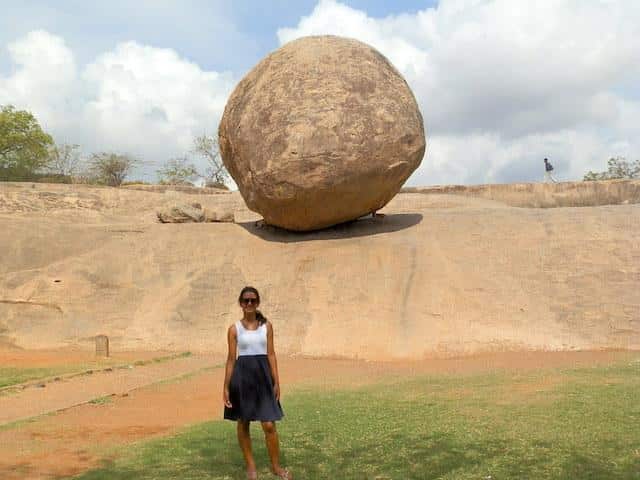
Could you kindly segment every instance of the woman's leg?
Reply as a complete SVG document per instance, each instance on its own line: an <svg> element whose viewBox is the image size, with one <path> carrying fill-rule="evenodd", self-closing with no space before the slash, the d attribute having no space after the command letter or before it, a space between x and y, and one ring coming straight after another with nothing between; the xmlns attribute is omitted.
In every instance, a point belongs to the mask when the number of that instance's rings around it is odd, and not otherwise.
<svg viewBox="0 0 640 480"><path fill-rule="evenodd" d="M252 448L250 434L250 421L245 421L239 420L237 423L237 431L238 441L244 457L246 464L248 472L256 471L256 467L254 459L252 453Z"/></svg>
<svg viewBox="0 0 640 480"><path fill-rule="evenodd" d="M279 457L279 442L276 427L274 422L269 421L265 422L262 422L262 426L265 436L266 444L272 467L272 471L277 475L281 475L285 473L285 470L280 466Z"/></svg>

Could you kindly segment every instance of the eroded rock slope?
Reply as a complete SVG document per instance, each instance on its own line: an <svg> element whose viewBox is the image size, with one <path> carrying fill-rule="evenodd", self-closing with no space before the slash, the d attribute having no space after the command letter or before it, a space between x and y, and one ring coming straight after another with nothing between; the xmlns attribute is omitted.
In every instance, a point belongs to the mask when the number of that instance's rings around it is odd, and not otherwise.
<svg viewBox="0 0 640 480"><path fill-rule="evenodd" d="M81 186L0 184L0 342L25 348L81 345L91 349L93 335L109 334L114 349L183 349L225 352L225 329L238 318L237 293L246 283L258 286L264 299L262 309L275 325L279 353L381 359L463 354L500 349L640 349L640 204L548 209L515 207L490 199L439 193L401 193L383 210L384 218L367 218L319 232L296 234L261 225L256 215L247 210L238 194L201 195L178 192L161 193ZM178 200L235 209L236 223L159 224L154 213L159 206Z"/></svg>

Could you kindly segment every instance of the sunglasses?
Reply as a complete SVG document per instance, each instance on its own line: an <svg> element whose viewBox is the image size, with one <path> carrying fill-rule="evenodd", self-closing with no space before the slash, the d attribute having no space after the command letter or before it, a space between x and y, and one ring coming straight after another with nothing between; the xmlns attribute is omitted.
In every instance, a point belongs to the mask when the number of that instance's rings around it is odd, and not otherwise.
<svg viewBox="0 0 640 480"><path fill-rule="evenodd" d="M241 303L246 305L249 304L258 304L258 299L256 298L242 298L241 301Z"/></svg>

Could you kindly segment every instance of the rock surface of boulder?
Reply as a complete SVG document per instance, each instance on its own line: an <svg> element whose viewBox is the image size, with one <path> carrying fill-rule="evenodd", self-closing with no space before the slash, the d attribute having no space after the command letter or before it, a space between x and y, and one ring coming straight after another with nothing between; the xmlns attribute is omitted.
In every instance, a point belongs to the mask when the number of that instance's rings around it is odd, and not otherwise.
<svg viewBox="0 0 640 480"><path fill-rule="evenodd" d="M228 101L219 129L220 150L225 165L237 184L249 208L263 215L267 223L293 230L313 230L354 219L381 208L394 196L421 161L426 148L423 121L415 99L405 80L384 56L374 49L358 41L332 36L304 37L289 43L267 56L239 83Z"/></svg>

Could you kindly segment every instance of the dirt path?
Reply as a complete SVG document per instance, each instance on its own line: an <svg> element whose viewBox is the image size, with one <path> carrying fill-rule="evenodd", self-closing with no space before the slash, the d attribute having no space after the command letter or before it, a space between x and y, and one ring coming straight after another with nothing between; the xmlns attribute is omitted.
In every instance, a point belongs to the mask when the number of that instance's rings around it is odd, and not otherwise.
<svg viewBox="0 0 640 480"><path fill-rule="evenodd" d="M0 432L0 477L4 480L31 479L50 479L77 474L98 464L105 449L154 436L169 434L186 425L203 421L220 420L222 415L220 392L225 370L218 368L200 372L173 382L150 385L130 391L126 397L116 396L106 404L85 404L28 422ZM523 352L449 359L427 360L420 362L389 363L323 359L281 358L279 364L283 386L283 403L286 411L286 396L296 388L307 386L330 389L357 386L397 376L407 377L420 374L468 374L498 370L532 370L546 368L594 365L639 358L638 353L618 352L528 353ZM162 369L173 369L182 364L186 370L188 362L179 362L174 365L158 364ZM202 366L195 362L188 365L194 368ZM125 372L135 377L135 371Z"/></svg>
<svg viewBox="0 0 640 480"><path fill-rule="evenodd" d="M51 350L47 349L27 350L12 348L5 348L0 345L0 367L15 367L28 368L66 366L94 364L103 365L123 364L129 362L144 361L167 356L176 355L176 352L170 351L112 351L109 358L96 358L93 351L74 348Z"/></svg>
<svg viewBox="0 0 640 480"><path fill-rule="evenodd" d="M32 387L15 393L0 396L0 426L12 422L68 408L102 397L110 395L121 395L130 391L159 381L174 378L204 368L220 364L222 359L205 356L190 356L156 363L154 362L139 366L131 365L131 368L121 369L117 368L110 371L97 371L93 373L74 377L55 382L43 383L44 388Z"/></svg>

